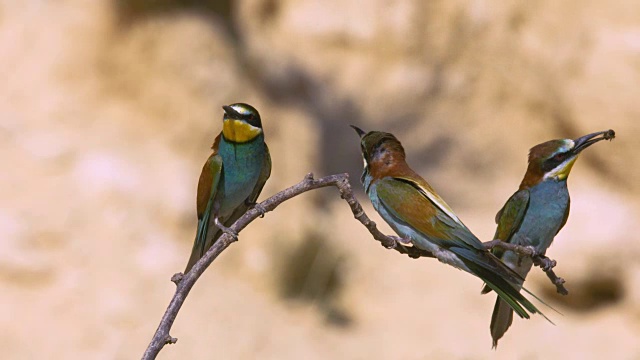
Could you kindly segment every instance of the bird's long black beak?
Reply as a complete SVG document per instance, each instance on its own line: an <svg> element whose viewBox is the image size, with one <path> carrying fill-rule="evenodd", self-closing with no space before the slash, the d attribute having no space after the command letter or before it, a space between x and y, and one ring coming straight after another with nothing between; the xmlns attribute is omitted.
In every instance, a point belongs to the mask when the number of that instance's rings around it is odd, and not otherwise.
<svg viewBox="0 0 640 360"><path fill-rule="evenodd" d="M615 136L615 131L611 129L608 130L592 133L581 137L574 140L574 147L573 152L577 154L588 147L602 140L612 140Z"/></svg>
<svg viewBox="0 0 640 360"><path fill-rule="evenodd" d="M349 126L351 127L356 131L360 138L362 138L366 133L366 132L356 126L352 125Z"/></svg>
<svg viewBox="0 0 640 360"><path fill-rule="evenodd" d="M225 112L230 118L239 119L241 118L241 114L239 113L234 109L230 106L226 105L222 106L222 107Z"/></svg>

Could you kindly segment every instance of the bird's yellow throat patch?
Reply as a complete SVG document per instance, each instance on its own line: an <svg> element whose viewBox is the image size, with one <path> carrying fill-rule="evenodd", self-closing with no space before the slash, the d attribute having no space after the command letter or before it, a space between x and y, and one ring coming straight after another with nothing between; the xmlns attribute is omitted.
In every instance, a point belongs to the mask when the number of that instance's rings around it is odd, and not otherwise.
<svg viewBox="0 0 640 360"><path fill-rule="evenodd" d="M262 129L251 125L245 122L239 120L231 119L226 119L223 123L223 134L226 139L236 143L240 143L247 142L253 140L257 136L262 133Z"/></svg>
<svg viewBox="0 0 640 360"><path fill-rule="evenodd" d="M545 177L555 177L560 180L563 180L567 178L574 164L578 157L579 156L573 156L575 157L569 159L560 165Z"/></svg>

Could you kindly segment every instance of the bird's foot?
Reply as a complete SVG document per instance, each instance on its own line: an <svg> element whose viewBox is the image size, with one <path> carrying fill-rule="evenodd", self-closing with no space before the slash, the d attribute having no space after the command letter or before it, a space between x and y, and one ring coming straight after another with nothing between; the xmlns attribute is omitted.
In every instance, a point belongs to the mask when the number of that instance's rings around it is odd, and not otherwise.
<svg viewBox="0 0 640 360"><path fill-rule="evenodd" d="M392 236L388 236L393 239L398 243L404 246L413 246L413 244L410 239L402 237Z"/></svg>
<svg viewBox="0 0 640 360"><path fill-rule="evenodd" d="M537 256L537 251L535 247L530 245L526 246L524 246L525 252L524 250L524 255L528 256L533 258L533 257Z"/></svg>
<svg viewBox="0 0 640 360"><path fill-rule="evenodd" d="M253 209L255 209L259 212L260 216L260 218L264 218L265 215L267 211L266 208L259 203L255 202L245 202L246 205Z"/></svg>
<svg viewBox="0 0 640 360"><path fill-rule="evenodd" d="M224 233L229 235L233 238L234 242L238 240L238 233L229 228L225 226L220 222L218 217L214 217L214 224Z"/></svg>
<svg viewBox="0 0 640 360"><path fill-rule="evenodd" d="M485 250L491 250L495 248L499 248L508 251L512 251L518 255L528 257L532 257L536 255L536 249L532 246L521 245L505 242L499 239L495 239L490 241L483 243Z"/></svg>
<svg viewBox="0 0 640 360"><path fill-rule="evenodd" d="M530 246L519 246L518 257L517 265L521 267L522 261L525 257L532 258L532 259L536 257L537 257L537 252L535 248L535 247L528 245Z"/></svg>

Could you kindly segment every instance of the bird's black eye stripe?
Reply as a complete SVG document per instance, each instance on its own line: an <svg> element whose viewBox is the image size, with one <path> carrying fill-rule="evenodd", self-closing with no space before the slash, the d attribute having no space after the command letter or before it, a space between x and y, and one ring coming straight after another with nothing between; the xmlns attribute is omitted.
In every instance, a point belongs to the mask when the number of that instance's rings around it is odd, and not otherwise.
<svg viewBox="0 0 640 360"><path fill-rule="evenodd" d="M569 154L568 152L563 152L557 154L550 158L545 161L543 165L543 169L545 172L549 171L553 169L566 160Z"/></svg>
<svg viewBox="0 0 640 360"><path fill-rule="evenodd" d="M261 122L260 117L253 113L245 113L247 114L242 114L241 119L245 121L252 126L261 127Z"/></svg>

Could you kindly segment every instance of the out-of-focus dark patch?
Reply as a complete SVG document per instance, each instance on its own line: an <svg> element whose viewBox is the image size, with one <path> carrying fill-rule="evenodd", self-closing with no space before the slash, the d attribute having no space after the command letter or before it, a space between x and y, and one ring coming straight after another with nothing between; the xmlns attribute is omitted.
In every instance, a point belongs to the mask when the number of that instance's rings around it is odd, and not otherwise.
<svg viewBox="0 0 640 360"><path fill-rule="evenodd" d="M550 284L545 284L543 289L543 298L548 299L552 298L554 302L577 312L588 312L619 303L625 297L625 292L622 274L618 271L613 271L609 270L591 274L581 279L573 279L565 277L567 281L566 286L569 292L566 297L556 293L555 287Z"/></svg>
<svg viewBox="0 0 640 360"><path fill-rule="evenodd" d="M325 310L326 318L326 322L330 325L345 328L353 324L353 319L345 309L339 308L335 306L331 306Z"/></svg>
<svg viewBox="0 0 640 360"><path fill-rule="evenodd" d="M342 327L349 326L352 322L351 317L347 312L336 305L336 299L345 286L343 271L346 259L334 245L316 233L310 233L301 244L278 260L282 264L277 278L279 294L283 299L307 302L317 305L318 310L325 315L328 324Z"/></svg>
<svg viewBox="0 0 640 360"><path fill-rule="evenodd" d="M278 0L265 0L260 4L260 8L258 12L258 20L264 25L273 21L278 15L280 9L280 5Z"/></svg>
<svg viewBox="0 0 640 360"><path fill-rule="evenodd" d="M115 0L117 12L121 20L125 22L130 22L138 19L156 15L162 15L176 12L189 11L193 11L205 14L215 14L230 22L233 0L140 0Z"/></svg>
<svg viewBox="0 0 640 360"><path fill-rule="evenodd" d="M444 134L442 135L423 145L419 148L407 151L409 158L421 161L423 170L426 172L436 170L442 166L456 146L456 141L449 136Z"/></svg>

